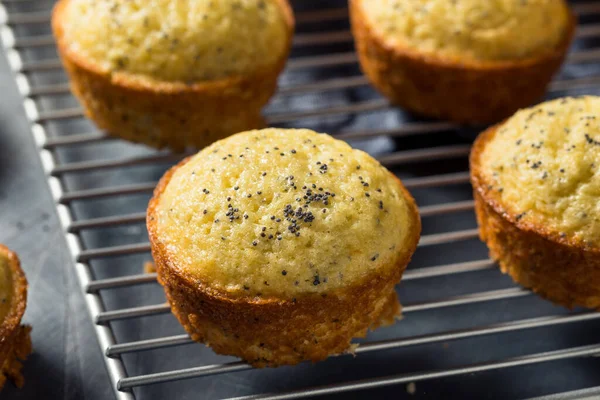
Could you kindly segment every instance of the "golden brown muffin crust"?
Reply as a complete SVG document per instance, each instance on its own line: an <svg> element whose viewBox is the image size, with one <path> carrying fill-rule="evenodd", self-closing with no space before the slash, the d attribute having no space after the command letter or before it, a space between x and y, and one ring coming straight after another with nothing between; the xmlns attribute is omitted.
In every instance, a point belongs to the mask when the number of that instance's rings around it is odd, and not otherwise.
<svg viewBox="0 0 600 400"><path fill-rule="evenodd" d="M331 355L351 351L351 338L364 337L368 329L391 324L401 311L394 286L399 280L417 246L421 226L416 205L408 192L403 187L403 193L409 201L413 223L410 242L401 244L407 250L390 276L373 275L365 279L362 284L325 294L317 294L281 300L251 296L230 297L227 293L220 293L205 285L195 277L177 268L157 234L157 221L154 217L161 195L178 167L186 163L187 159L168 171L158 184L148 208L147 224L159 281L164 288L174 314L194 340L207 344L219 354L240 356L254 367L271 367L294 364L305 360L320 361ZM313 337L312 341L306 341L308 331ZM290 343L297 343L296 347L290 348Z"/></svg>
<svg viewBox="0 0 600 400"><path fill-rule="evenodd" d="M354 0L361 8L365 19L382 40L388 42L393 47L410 48L421 54L430 54L461 62L514 60L535 57L557 46L563 39L566 33L570 16L567 3L563 0L462 0L458 1L438 0Z"/></svg>
<svg viewBox="0 0 600 400"><path fill-rule="evenodd" d="M445 118L459 123L478 124L495 123L509 116L520 108L528 106L542 98L548 84L563 62L575 31L576 23L575 17L571 12L568 28L564 38L557 47L531 58L505 61L457 61L432 54L423 54L413 49L391 45L383 40L366 21L357 0L350 0L350 13L352 29L362 70L376 88L394 103L416 113L438 118Z"/></svg>
<svg viewBox="0 0 600 400"><path fill-rule="evenodd" d="M474 145L470 156L471 180L474 190L475 207L481 238L489 247L491 257L499 262L502 271L509 274L515 281L556 303L570 308L576 306L600 309L600 249L591 247L576 236L568 236L547 227L544 222L535 217L524 219L503 204L499 193L490 183L486 181L482 172L480 158L484 148L497 133L502 123L490 128L480 135Z"/></svg>
<svg viewBox="0 0 600 400"><path fill-rule="evenodd" d="M161 197L176 171L189 162L189 157L167 172L158 184L148 208L147 226L159 281L163 285L173 312L194 340L206 343L219 354L237 355L256 367L274 366L299 363L304 360L319 361L333 354L338 354L352 350L351 339L365 336L367 329L390 323L399 315L400 309L395 288L418 243L421 226L417 208L413 199L398 180L400 189L409 210L409 220L405 223L409 232L397 246L400 255L394 265L378 270L347 286L316 293L300 293L290 299L284 296L259 296L255 294L231 293L212 287L194 274L180 267L161 237L157 217Z"/></svg>
<svg viewBox="0 0 600 400"><path fill-rule="evenodd" d="M71 51L64 35L64 24L68 23L63 13L68 0L61 0L55 6L52 16L52 27L61 60L70 77L71 90L83 105L87 116L108 133L132 141L158 148L169 147L176 151L182 151L188 146L201 148L219 139L240 131L265 126L261 110L275 92L277 85L277 78L284 67L289 53L294 27L293 13L287 0L277 0L284 14L287 26L287 49L274 64L246 76L232 76L212 81L190 82L177 82L149 80L137 75L118 71L107 71L99 65L75 52Z"/></svg>

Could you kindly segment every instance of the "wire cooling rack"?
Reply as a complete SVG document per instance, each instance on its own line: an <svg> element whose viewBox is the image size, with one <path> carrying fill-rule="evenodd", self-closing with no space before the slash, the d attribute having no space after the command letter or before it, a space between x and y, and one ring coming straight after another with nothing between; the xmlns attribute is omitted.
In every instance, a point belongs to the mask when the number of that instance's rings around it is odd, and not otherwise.
<svg viewBox="0 0 600 400"><path fill-rule="evenodd" d="M419 120L391 106L374 91L360 73L349 30L345 1L294 1L298 26L292 57L280 82L280 90L266 111L271 126L306 127L330 133L368 151L400 176L419 202L423 223L423 238L398 290L406 318L393 326L369 334L354 356L338 356L314 365L308 363L276 369L254 370L236 359L219 356L191 341L170 313L154 273L144 273L142 266L150 257L144 222L146 204L160 175L183 156L134 145L106 136L85 119L69 88L57 56L49 25L52 0L5 0L0 2L0 35L24 102L24 106L73 259L73 266L83 291L117 399L182 398L293 399L328 395L339 398L521 398L560 393L553 399L600 395L599 359L591 356L600 353L600 342L595 334L600 326L600 314L581 310L569 311L556 307L513 284L488 258L485 246L478 241L466 160L476 129L466 129L447 122ZM550 87L548 96L600 92L600 2L588 1L572 2L580 21L576 42L562 71Z"/></svg>

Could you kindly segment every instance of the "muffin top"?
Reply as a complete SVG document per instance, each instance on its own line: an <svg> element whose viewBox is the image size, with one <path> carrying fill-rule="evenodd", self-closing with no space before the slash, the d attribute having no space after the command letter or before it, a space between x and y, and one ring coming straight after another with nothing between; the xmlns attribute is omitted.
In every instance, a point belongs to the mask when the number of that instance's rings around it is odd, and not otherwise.
<svg viewBox="0 0 600 400"><path fill-rule="evenodd" d="M570 16L565 0L357 0L370 28L388 44L394 47L399 46L424 53L460 61L501 61L527 58L551 51L564 40L569 24Z"/></svg>
<svg viewBox="0 0 600 400"><path fill-rule="evenodd" d="M499 127L495 134L487 142L478 160L488 190L498 193L501 205L523 223L540 223L554 235L578 243L598 248L600 244L600 148L600 97L585 96L576 98L565 98L547 102L532 108L521 110Z"/></svg>
<svg viewBox="0 0 600 400"><path fill-rule="evenodd" d="M301 294L322 293L362 282L367 277L392 271L411 249L406 248L418 233L418 222L412 207L412 199L407 199L400 183L392 174L369 155L327 135L304 130L265 129L238 134L209 146L177 168L160 197L152 218L157 218L155 234L165 248L172 265L210 287L229 294L243 296L267 296L289 299Z"/></svg>
<svg viewBox="0 0 600 400"><path fill-rule="evenodd" d="M12 272L9 263L8 255L0 251L0 324L3 322L10 310L13 296L13 287Z"/></svg>
<svg viewBox="0 0 600 400"><path fill-rule="evenodd" d="M214 80L253 73L276 63L286 54L290 35L290 27L283 1L278 0L109 0L66 0L63 16L64 41L70 51L94 62L107 71L122 71L161 81L174 81L193 82Z"/></svg>

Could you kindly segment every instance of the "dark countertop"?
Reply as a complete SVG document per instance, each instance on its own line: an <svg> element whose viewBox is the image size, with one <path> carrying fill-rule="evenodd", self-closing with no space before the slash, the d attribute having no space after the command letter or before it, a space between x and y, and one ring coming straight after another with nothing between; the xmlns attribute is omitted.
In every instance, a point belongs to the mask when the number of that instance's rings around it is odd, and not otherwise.
<svg viewBox="0 0 600 400"><path fill-rule="evenodd" d="M33 341L35 352L25 364L26 386L19 391L7 384L0 399L113 399L112 391L97 342L61 231L18 94L4 57L0 55L0 219L0 240L19 253L31 286L25 322L33 325ZM268 370L254 370L142 387L137 390L138 399L190 399L219 398L293 389L417 371L429 371L597 343L600 320L585 323L511 332L443 343L436 343L361 355L354 363L342 356L318 364ZM600 358L590 357L552 362L418 382L415 394L408 394L404 385L332 396L337 399L360 398L433 399L440 398L513 399L597 386ZM451 308L442 308L409 314L403 323L369 334L369 341L405 338L457 329L467 329L540 316L564 315L568 312L532 295L518 298ZM405 282L400 289L402 302L415 304L466 294L514 287L510 280L494 270ZM198 344L129 354L124 357L130 376L231 361ZM169 314L114 323L116 335L120 343L182 333L182 329ZM453 243L419 252L413 260L411 268L482 259L488 252L478 240ZM332 119L302 122L302 126L333 133L352 128L356 130L377 126L388 127L411 120L402 112L384 114L340 116ZM383 138L370 142L369 152L407 150L445 144L469 144L475 133L460 131L395 139ZM375 98L370 88L357 89L285 98L277 106L292 109L316 108ZM85 175L105 180L72 179L70 190L78 190L157 180L162 172L162 166L148 166L142 171L113 171L109 173ZM151 285L107 293L104 299L109 309L159 303L165 300L159 286ZM142 211L146 200L116 197L77 209L80 219L114 214L113 206L122 214ZM64 162L145 154L149 150L122 143L103 144L103 154L97 154L95 147L67 152ZM86 235L91 249L120 244L119 240L125 237L130 244L145 240L143 228L124 226L112 231L112 236L99 229ZM412 191L420 205L431 205L472 198L470 186ZM122 258L95 261L100 278L118 274L138 273L149 255L143 254ZM474 216L463 214L424 220L425 233L434 234L446 230L475 228ZM464 159L456 162L444 161L413 171L401 166L395 169L403 178L466 170ZM591 76L589 65L571 65L561 77L572 79ZM346 77L359 73L356 65L337 68L334 72ZM303 82L312 77L302 71L293 76ZM589 47L600 47L598 38L590 38ZM329 3L342 4L344 0L320 0L318 4ZM349 51L352 44L341 44L342 50ZM298 55L308 54L309 49L299 49ZM326 79L332 71L318 78Z"/></svg>
<svg viewBox="0 0 600 400"><path fill-rule="evenodd" d="M24 364L25 386L19 390L8 382L0 395L1 399L109 399L113 396L99 348L69 256L36 150L14 81L4 55L0 51L0 91L2 95L0 103L0 241L19 254L29 283L28 303L24 322L33 326L32 336L34 352Z"/></svg>

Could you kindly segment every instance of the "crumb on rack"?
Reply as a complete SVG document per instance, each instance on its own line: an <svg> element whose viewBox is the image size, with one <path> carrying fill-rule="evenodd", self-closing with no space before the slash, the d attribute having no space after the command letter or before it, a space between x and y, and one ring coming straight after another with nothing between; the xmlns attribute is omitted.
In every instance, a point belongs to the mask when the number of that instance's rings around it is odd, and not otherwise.
<svg viewBox="0 0 600 400"><path fill-rule="evenodd" d="M148 274L157 272L156 271L156 268L154 262L150 261L146 261L145 263L144 261L143 267L144 273Z"/></svg>

